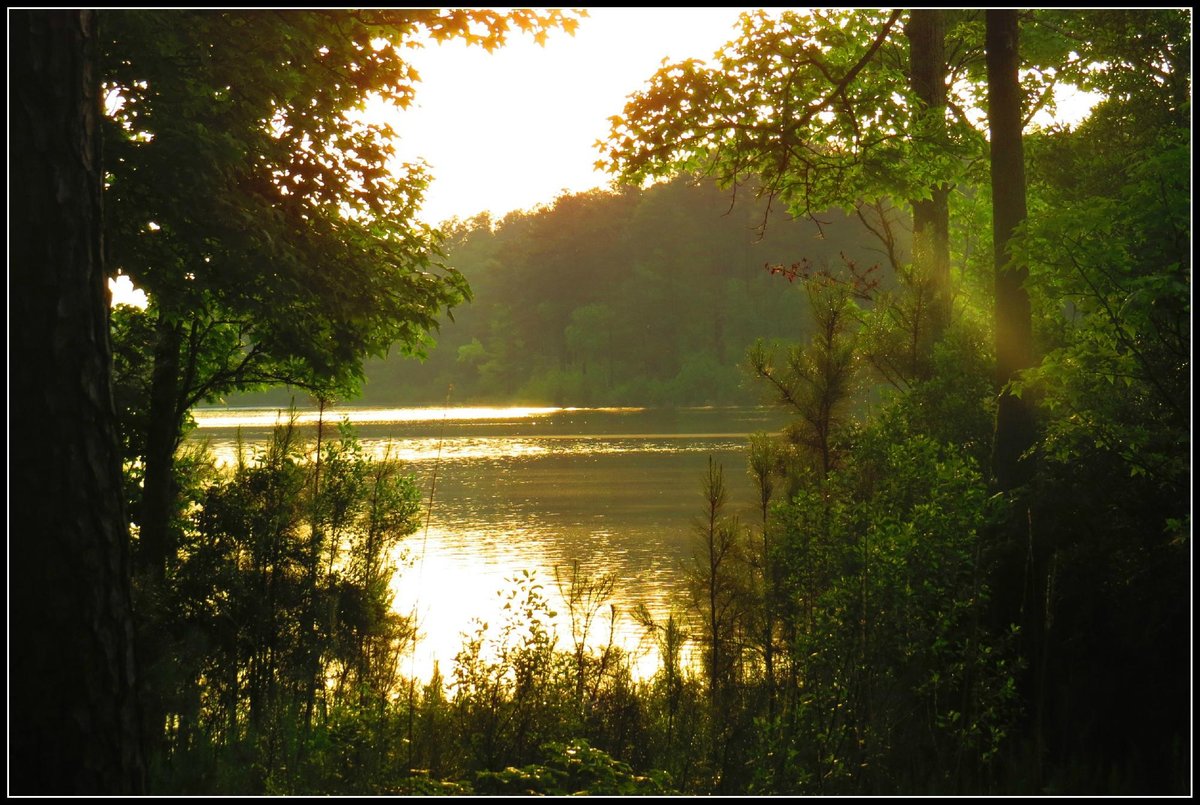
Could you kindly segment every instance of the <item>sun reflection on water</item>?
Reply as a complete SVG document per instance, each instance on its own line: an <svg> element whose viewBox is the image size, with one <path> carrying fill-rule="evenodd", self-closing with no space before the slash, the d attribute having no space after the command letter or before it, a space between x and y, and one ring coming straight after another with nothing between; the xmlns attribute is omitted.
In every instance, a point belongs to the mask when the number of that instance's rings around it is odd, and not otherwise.
<svg viewBox="0 0 1200 805"><path fill-rule="evenodd" d="M630 435L611 437L569 437L547 435L532 439L501 437L478 437L395 439L362 439L361 444L365 454L376 460L390 459L413 464L439 460L450 462L517 459L552 454L586 456L627 453L633 448L642 453L696 452L700 449L693 444L683 444L684 439L661 435L652 436ZM207 445L218 467L231 466L237 462L238 439L207 437ZM690 439L705 438L716 440L719 449L733 449L741 446L741 441L730 436L701 434ZM248 458L253 454L254 445L243 442L243 456Z"/></svg>
<svg viewBox="0 0 1200 805"><path fill-rule="evenodd" d="M568 569L574 560L588 574L612 573L616 581L611 601L602 602L588 645L601 650L609 635L609 603L617 606L613 643L626 651L636 677L649 678L659 667L658 651L631 614L640 603L661 623L686 602L685 568L691 560L692 516L699 501L699 475L708 454L724 458L731 499L748 492L743 455L746 433L765 428L752 416L737 418L716 410L668 412L640 409L522 408L355 409L325 412L325 439L337 438L336 422L344 418L356 424L356 434L366 455L406 462L422 491L421 526L401 543L393 585L395 612L416 617L420 638L415 653L404 658L401 673L427 680L436 662L446 681L453 679L454 658L480 622L488 622L491 635L501 626L503 597L523 571L533 574L556 613L553 624L559 650L571 650L571 623L555 580L555 568ZM274 425L287 421L287 412L261 408L199 411L192 440L206 443L218 464L234 464L240 447L247 459L264 446ZM309 410L297 415L310 456L315 447L317 413Z"/></svg>
<svg viewBox="0 0 1200 805"><path fill-rule="evenodd" d="M296 411L296 424L310 425L322 420L331 425L346 419L356 425L379 424L481 421L506 421L545 417L564 412L591 411L606 413L630 413L646 410L638 407L584 408L562 407L500 407L473 406L461 407L369 408L327 409L323 414L315 410ZM287 422L288 409L256 407L252 408L221 408L197 409L192 412L198 428L270 427Z"/></svg>
<svg viewBox="0 0 1200 805"><path fill-rule="evenodd" d="M556 650L571 650L572 623L563 598L570 571L559 564L558 571L565 589L559 590L554 564L545 562L546 552L539 549L547 537L534 528L511 528L502 540L492 530L452 531L431 529L426 539L420 532L410 539L410 561L393 577L394 611L416 617L419 636L417 649L404 659L401 673L429 680L435 663L449 682L454 660L466 641L483 624L489 637L495 637L506 614L499 607L506 593L515 588L519 576L526 572L541 588L555 616L549 620ZM616 619L612 629L613 645L625 651L635 678L648 679L658 670L660 660L647 634L631 617L632 607L641 602L657 617L666 618L668 602L654 595L653 585L635 591L622 576L619 563L605 566L593 564L583 570L595 576L610 572L619 579L612 600L597 602L597 614L585 643L594 651L602 651L609 638L611 604L615 606ZM484 659L494 659L485 645Z"/></svg>

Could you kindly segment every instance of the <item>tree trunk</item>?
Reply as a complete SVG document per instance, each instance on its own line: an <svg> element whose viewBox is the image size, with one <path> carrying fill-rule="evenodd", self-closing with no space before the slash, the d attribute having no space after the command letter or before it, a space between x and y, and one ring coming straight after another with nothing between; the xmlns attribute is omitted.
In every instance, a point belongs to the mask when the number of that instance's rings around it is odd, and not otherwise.
<svg viewBox="0 0 1200 805"><path fill-rule="evenodd" d="M141 509L138 519L139 533L138 565L141 572L148 573L156 583L161 582L175 552L170 530L172 517L178 504L174 472L174 455L180 441L181 425L179 410L180 362L182 335L179 325L164 318L161 310L155 326L155 340L147 425L145 465Z"/></svg>
<svg viewBox="0 0 1200 805"><path fill-rule="evenodd" d="M124 525L121 466L111 382L111 352L108 339L108 295L103 272L96 16L92 11L14 11L10 16L10 318L10 566L9 765L12 794L130 794L144 789L136 700L127 531Z"/></svg>
<svg viewBox="0 0 1200 805"><path fill-rule="evenodd" d="M949 186L939 183L930 188L931 198L913 200L913 256L918 275L929 282L932 292L929 335L936 342L950 321ZM913 9L905 30L910 46L910 86L925 106L933 127L929 132L933 137L943 134L946 102L946 75L944 11L936 9Z"/></svg>
<svg viewBox="0 0 1200 805"><path fill-rule="evenodd" d="M1018 75L1019 60L1017 11L986 11L986 41L995 263L995 325L996 379L999 395L992 459L993 473L1000 490L1010 490L1027 480L1029 468L1021 456L1034 442L1033 412L1029 400L1013 395L1006 385L1021 371L1033 365L1031 306L1024 284L1028 276L1028 268L1011 258L1010 239L1027 216L1023 159L1021 96Z"/></svg>

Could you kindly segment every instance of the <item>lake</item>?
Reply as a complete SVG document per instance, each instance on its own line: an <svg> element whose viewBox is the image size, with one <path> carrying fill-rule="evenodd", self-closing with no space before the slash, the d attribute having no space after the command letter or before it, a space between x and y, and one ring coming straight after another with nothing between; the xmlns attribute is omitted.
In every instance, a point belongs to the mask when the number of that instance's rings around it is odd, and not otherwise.
<svg viewBox="0 0 1200 805"><path fill-rule="evenodd" d="M785 423L779 412L754 408L473 408L340 408L325 412L329 425L348 417L368 453L406 461L422 490L426 509L435 479L432 509L422 513L422 527L403 542L408 558L395 577L395 609L418 617L421 641L405 672L427 677L435 660L448 676L465 632L473 632L475 617L494 625L501 619L502 592L518 573L533 573L558 612L558 648L570 647L570 628L555 580L556 567L568 579L573 561L590 574L611 573L615 577L616 641L637 657L636 669L645 675L659 660L629 613L641 603L660 619L687 602L685 572L696 543L694 523L703 510L701 478L710 456L723 465L730 513L739 513L746 524L757 523L755 491L747 471L745 447L750 432L779 429ZM195 411L198 428L191 437L206 439L220 462L234 459L238 428L247 447L265 441L282 414L278 409L212 408ZM589 638L592 644L608 639L608 605ZM316 411L301 411L299 421L315 430Z"/></svg>

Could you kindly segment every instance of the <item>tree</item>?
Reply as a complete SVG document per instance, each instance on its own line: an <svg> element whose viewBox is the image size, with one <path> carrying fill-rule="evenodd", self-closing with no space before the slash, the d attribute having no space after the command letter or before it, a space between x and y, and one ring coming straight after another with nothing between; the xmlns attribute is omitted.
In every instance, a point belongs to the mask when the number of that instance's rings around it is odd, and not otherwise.
<svg viewBox="0 0 1200 805"><path fill-rule="evenodd" d="M623 115L615 116L601 164L631 182L693 169L715 176L723 186L737 188L759 182L760 194L783 203L791 214L820 220L832 207L854 210L883 241L898 273L904 270L884 230L889 221L876 219L888 198L907 199L913 208L915 279L933 289L930 329L939 334L949 320L948 200L950 184L964 174L979 139L962 119L947 120L944 11L914 10L904 30L908 44L898 42L902 12L816 9L772 15L762 11L742 15L740 37L717 55L713 67L694 60L661 68L651 80L649 89L631 96Z"/></svg>
<svg viewBox="0 0 1200 805"><path fill-rule="evenodd" d="M915 198L910 202L913 220L913 256L924 281L933 288L933 311L930 316L934 338L948 327L950 316L950 300L949 185L938 181L929 190L929 198ZM910 43L910 84L913 92L923 105L925 114L918 121L930 129L925 135L935 139L945 137L946 83L947 77L944 11L937 9L913 9L904 31Z"/></svg>
<svg viewBox="0 0 1200 805"><path fill-rule="evenodd" d="M907 294L916 298L903 325L921 348L905 383L928 380L933 347L950 322L949 193L956 182L976 178L975 166L986 161L984 133L970 119L989 83L979 69L985 54L977 13L911 10L899 41L902 11L819 10L743 14L739 37L715 56L713 66L694 60L663 67L651 78L648 88L631 96L622 115L614 116L600 164L623 179L635 182L692 170L714 175L723 185L737 189L758 181L762 196L783 202L794 216L818 217L833 206L855 211L877 235ZM1087 61L1074 52L1080 42L1062 33L1060 19L1047 12L1048 23L1036 26L1035 57L1019 84L1013 77L1013 121L1018 133L1038 110L1053 106L1053 89L1063 81L1083 82ZM888 199L905 199L912 209L913 241L911 262L896 247L894 213L888 214ZM1005 349L1021 350L1018 334L1005 335ZM1027 369L1029 361L1005 355L1001 359ZM1005 367L1002 384L1012 376Z"/></svg>
<svg viewBox="0 0 1200 805"><path fill-rule="evenodd" d="M394 169L391 127L363 119L364 102L373 94L401 107L410 103L418 77L401 55L424 36L436 40L457 37L490 49L502 45L514 26L543 40L551 28L573 29L577 19L568 12L428 10L389 11L106 12L103 86L112 112L106 132L110 154L108 230L114 265L149 294L154 337L142 347L153 368L148 394L143 457L145 482L136 514L142 567L160 577L172 557L170 521L176 505L171 463L190 407L232 391L285 382L342 396L358 389L364 357L383 355L394 343L407 353L420 354L442 313L469 298L462 275L440 266L439 233L413 220L427 179L421 165Z"/></svg>
<svg viewBox="0 0 1200 805"><path fill-rule="evenodd" d="M696 528L698 547L694 554L694 567L691 574L693 606L703 620L702 633L707 649L707 670L710 704L715 708L724 703L737 661L735 637L738 627L742 594L742 581L738 572L741 549L738 521L725 514L727 498L722 466L714 463L710 455L706 472L702 480L704 504L703 515Z"/></svg>
<svg viewBox="0 0 1200 805"><path fill-rule="evenodd" d="M604 366L606 373L606 387L612 389L614 373L613 322L614 317L612 309L604 303L592 303L574 309L571 314L570 321L565 330L565 336L568 348L575 354L582 367L583 374L587 376L589 359L595 365Z"/></svg>
<svg viewBox="0 0 1200 805"><path fill-rule="evenodd" d="M1035 439L1032 402L1014 393L1008 384L1021 371L1034 366L1030 298L1024 286L1029 269L1013 259L1010 241L1026 217L1024 153L1022 145L1022 98L1019 80L1018 20L1016 10L986 12L989 121L993 212L993 245L995 256L995 317L996 379L1000 388L993 453L993 473L1001 490L1010 490L1028 477L1022 458Z"/></svg>
<svg viewBox="0 0 1200 805"><path fill-rule="evenodd" d="M1025 495L1031 506L1015 535L1017 572L1030 616L1024 637L1037 664L1031 671L1030 736L1043 751L1035 772L1045 789L1167 794L1188 791L1191 753L1189 710L1191 625L1190 517L1191 261L1190 248L1191 142L1189 57L1192 23L1188 9L1106 11L1052 20L1089 63L1104 65L1083 75L1085 86L1103 96L1085 122L1025 136L1030 216L1013 255L1027 267L1039 364L1021 374L1021 393L1036 395L1043 429L1037 444L1037 467Z"/></svg>
<svg viewBox="0 0 1200 805"><path fill-rule="evenodd" d="M384 355L394 344L407 354L421 354L442 315L470 297L462 275L441 264L440 233L414 220L426 180L423 166L391 166L393 129L362 117L371 95L402 106L411 102L418 77L403 57L404 49L453 37L490 49L502 45L514 27L542 41L552 28L574 29L576 18L567 11L422 10L385 11L114 11L101 14L103 68L97 79L107 105L106 239L113 269L129 276L150 298L144 325L120 330L143 338L122 348L150 367L146 386L127 396L137 417L126 422L127 465L142 473L131 504L141 606L141 657L152 670L172 656L160 601L177 562L182 510L176 456L193 406L233 391L289 382L326 398L356 393L365 357ZM152 741L160 733L164 706L155 690L146 690L146 717Z"/></svg>
<svg viewBox="0 0 1200 805"><path fill-rule="evenodd" d="M749 551L751 568L755 571L757 615L759 622L755 625L763 656L763 668L768 700L768 718L774 720L776 713L776 622L780 604L778 567L773 560L776 549L772 541L771 505L782 462L778 441L770 433L758 432L750 435L748 449L748 469L758 495L758 503L761 516L761 541Z"/></svg>
<svg viewBox="0 0 1200 805"><path fill-rule="evenodd" d="M689 63L664 68L614 122L607 164L634 180L699 166L733 183L756 175L800 214L824 191L910 199L919 230L923 192L963 177L986 183L966 166L929 170L917 153L989 166L993 242L985 270L991 285L964 312L990 307L998 410L992 435L992 485L1005 493L1001 519L986 518L979 484L949 498L986 538L972 548L952 541L965 530L951 523L912 545L955 553L963 574L939 603L915 607L953 619L968 601L975 612L953 627L968 658L984 644L988 629L980 630L982 580L998 592L990 628L1015 635L1027 670L993 691L999 703L1014 685L1026 710L1009 760L1037 791L1175 791L1186 785L1186 719L1176 711L1186 696L1187 402L1189 283L1187 207L1190 16L1184 11L1000 12L947 15L945 113L924 115L936 106L937 20L915 11L908 19L910 70L902 74L883 15L819 15L806 19L745 15L742 38L718 57L718 69ZM893 628L871 635L874 603L897 593L885 549L905 497L927 501L918 479L895 464L897 498L870 512L863 504L887 479L869 459L861 433L850 432L846 458L831 477L861 472L848 489L807 489L783 510L780 561L800 564L790 575L796 601L812 599L810 539L836 514L861 519L861 571L829 613L862 610L862 658L886 645ZM978 337L953 322L930 351L932 376L906 370L886 426L893 456L952 437L964 460L979 453ZM847 691L859 715L837 695L818 733L841 740L845 724L868 747L880 728L894 736L879 746L910 746L879 700L884 664L868 661ZM1079 131L1029 124L1063 83L1097 91L1105 98ZM880 768L878 759L851 757L827 768L860 785ZM954 743L975 729L966 707L936 716ZM990 673L984 663L958 681L964 702L993 717L971 689ZM1032 140L1038 159L1037 195L1027 197L1026 153ZM981 106L988 109L989 154L968 120ZM932 691L940 698L948 666L930 657ZM877 104L852 108L867 116L856 130L842 100ZM851 662L857 645L849 641L834 661ZM914 335L916 318L897 307Z"/></svg>
<svg viewBox="0 0 1200 805"><path fill-rule="evenodd" d="M812 14L785 12L774 18L759 10L741 16L741 38L720 54L720 62L712 68L695 59L661 68L651 79L649 88L630 97L623 115L615 116L601 164L631 182L693 169L716 176L724 186L736 186L755 178L762 181L762 194L782 200L796 215L813 215L844 200L851 207L864 183L878 177L882 165L877 159L864 160L868 148L895 146L898 107L882 100L878 83L855 80L880 53L901 16L816 11ZM881 109L889 116L869 131L859 116Z"/></svg>
<svg viewBox="0 0 1200 805"><path fill-rule="evenodd" d="M772 267L792 278L801 277L809 300L814 322L814 332L808 344L791 346L780 366L771 350L760 342L749 351L748 362L752 372L767 383L773 401L797 415L797 422L787 429L787 439L794 447L800 468L820 484L837 465L836 432L845 422L856 383L856 363L857 301L865 291L863 281L857 276L847 282L835 277L826 269L816 270L804 263L790 268Z"/></svg>
<svg viewBox="0 0 1200 805"><path fill-rule="evenodd" d="M320 463L305 460L306 446L293 420L277 427L269 443L248 458L241 455L233 471L209 480L191 517L160 621L174 639L171 658L178 668L161 692L171 759L154 782L168 790L187 790L216 775L231 758L248 751L255 760L244 769L224 769L226 782L245 793L275 786L305 785L322 765L320 736L336 729L338 719L354 713L376 741L370 754L374 774L389 745L381 732L397 690L398 654L415 638L412 622L392 610L393 554L400 540L418 527L419 492L397 462L366 457L348 424L340 426L340 438L322 441Z"/></svg>
<svg viewBox="0 0 1200 805"><path fill-rule="evenodd" d="M457 400L514 398L609 405L658 403L695 404L753 401L731 359L759 337L800 337L809 324L801 291L780 293L760 261L790 261L799 249L812 249L814 258L872 258L867 231L853 215L830 215L820 229L810 221L788 219L781 209L771 214L769 229L760 237L752 227L763 218L767 203L747 197L730 210L729 198L712 181L686 175L648 188L590 192L558 198L554 205L508 215L500 223L476 222L447 247L448 259L470 278L477 300L458 315L427 362L417 367L397 356L371 365L364 397L373 401L425 403L441 399L452 381Z"/></svg>
<svg viewBox="0 0 1200 805"><path fill-rule="evenodd" d="M10 763L12 791L21 794L132 794L142 791L143 777L137 713L126 527L121 502L121 477L113 397L102 240L96 13L18 11L10 14L10 123L11 208L9 341L11 350L9 463Z"/></svg>

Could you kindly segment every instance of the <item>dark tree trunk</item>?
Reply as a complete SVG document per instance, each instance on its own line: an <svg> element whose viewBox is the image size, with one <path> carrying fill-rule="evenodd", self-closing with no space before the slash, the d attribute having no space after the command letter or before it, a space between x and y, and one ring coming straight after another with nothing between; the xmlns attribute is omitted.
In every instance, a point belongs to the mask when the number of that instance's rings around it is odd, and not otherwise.
<svg viewBox="0 0 1200 805"><path fill-rule="evenodd" d="M145 439L144 472L140 507L137 515L138 537L134 566L139 584L138 655L144 682L141 692L144 744L147 759L158 757L167 749L164 727L169 710L170 684L163 681L180 679L171 647L171 635L164 622L169 620L166 602L170 597L166 577L176 552L172 521L178 509L178 493L174 470L175 451L181 437L179 406L181 332L179 324L169 321L160 310L156 324Z"/></svg>
<svg viewBox="0 0 1200 805"><path fill-rule="evenodd" d="M121 470L112 390L106 290L102 258L96 15L90 11L14 11L9 18L10 74L10 363L9 684L9 763L11 792L22 794L116 794L141 792L144 779L138 735L127 536L122 508Z"/></svg>
<svg viewBox="0 0 1200 805"><path fill-rule="evenodd" d="M912 200L913 216L913 256L918 271L930 281L932 288L932 305L930 315L930 337L936 341L948 324L950 317L949 186L940 183L930 188L931 198ZM910 46L910 84L915 94L924 104L936 124L931 134L940 135L943 126L946 103L946 75L944 11L936 9L913 9L905 30Z"/></svg>
<svg viewBox="0 0 1200 805"><path fill-rule="evenodd" d="M995 325L996 379L999 395L992 459L993 472L1000 490L1012 489L1027 480L1028 466L1021 456L1034 442L1033 408L1029 401L1011 393L1006 386L1021 371L1033 365L1031 306L1025 286L1029 268L1012 259L1010 240L1016 228L1024 222L1027 213L1023 159L1021 94L1018 77L1019 58L1017 11L986 11L986 43L995 262Z"/></svg>
<svg viewBox="0 0 1200 805"><path fill-rule="evenodd" d="M161 311L156 325L146 439L145 467L139 525L139 568L157 582L161 581L174 553L171 522L178 504L174 472L174 456L181 437L182 417L179 411L180 360L182 335L179 325L164 318Z"/></svg>

